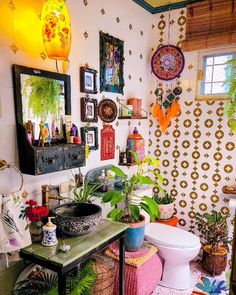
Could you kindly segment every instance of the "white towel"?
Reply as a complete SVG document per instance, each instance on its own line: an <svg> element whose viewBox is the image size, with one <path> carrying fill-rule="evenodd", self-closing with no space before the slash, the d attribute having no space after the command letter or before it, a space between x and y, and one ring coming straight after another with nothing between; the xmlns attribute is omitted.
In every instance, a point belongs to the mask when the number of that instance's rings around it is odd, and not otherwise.
<svg viewBox="0 0 236 295"><path fill-rule="evenodd" d="M26 219L25 214L25 205L23 202L22 194L19 192L13 193L6 195L0 194L0 253L4 253L11 252L18 250L27 246L31 244L31 238Z"/></svg>

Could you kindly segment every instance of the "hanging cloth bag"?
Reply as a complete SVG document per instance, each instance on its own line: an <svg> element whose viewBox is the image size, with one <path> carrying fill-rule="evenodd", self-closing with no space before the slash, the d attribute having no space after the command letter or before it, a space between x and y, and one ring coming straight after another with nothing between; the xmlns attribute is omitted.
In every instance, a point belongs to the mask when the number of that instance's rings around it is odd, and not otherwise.
<svg viewBox="0 0 236 295"><path fill-rule="evenodd" d="M23 185L23 178L21 173L19 169L15 167L8 164L4 166L0 166L0 170L7 168L13 168L17 170L21 175L22 184L19 191L5 195L7 194L0 194L0 253L6 253L15 251L25 247L31 244L31 238L27 223L25 214L24 193L20 193Z"/></svg>

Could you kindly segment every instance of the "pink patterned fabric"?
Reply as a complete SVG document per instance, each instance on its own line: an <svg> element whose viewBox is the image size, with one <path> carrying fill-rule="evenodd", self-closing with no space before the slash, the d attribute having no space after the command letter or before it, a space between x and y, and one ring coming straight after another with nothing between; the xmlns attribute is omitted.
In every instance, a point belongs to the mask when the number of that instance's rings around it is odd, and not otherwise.
<svg viewBox="0 0 236 295"><path fill-rule="evenodd" d="M131 265L125 264L125 295L150 295L154 290L156 286L160 281L162 273L162 264L161 260L157 254L154 254L151 258L139 267L138 268ZM124 257L133 257L137 258L147 254L147 248L143 248L136 252L126 252ZM119 295L119 262L115 260L116 264L116 276L113 295ZM119 251L116 246L118 246L113 244L111 249L116 250L117 255L119 255Z"/></svg>

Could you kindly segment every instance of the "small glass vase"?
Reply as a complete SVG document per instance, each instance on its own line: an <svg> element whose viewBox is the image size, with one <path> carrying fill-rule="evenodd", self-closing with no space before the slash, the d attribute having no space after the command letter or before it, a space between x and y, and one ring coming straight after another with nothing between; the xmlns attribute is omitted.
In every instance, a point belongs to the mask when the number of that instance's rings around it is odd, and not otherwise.
<svg viewBox="0 0 236 295"><path fill-rule="evenodd" d="M31 222L29 226L29 232L30 230L31 238L32 242L41 242L42 240L42 235L43 229L42 231L43 223L40 221L33 221L35 222Z"/></svg>

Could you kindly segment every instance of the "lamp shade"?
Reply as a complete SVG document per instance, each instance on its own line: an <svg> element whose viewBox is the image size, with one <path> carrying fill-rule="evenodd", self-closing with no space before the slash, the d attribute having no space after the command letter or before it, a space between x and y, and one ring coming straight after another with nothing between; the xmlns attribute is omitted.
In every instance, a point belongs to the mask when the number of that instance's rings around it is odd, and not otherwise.
<svg viewBox="0 0 236 295"><path fill-rule="evenodd" d="M49 58L59 60L67 60L70 51L71 39L71 26L69 13L64 0L46 0L43 6L41 15L42 29L42 34L44 46L46 52Z"/></svg>

